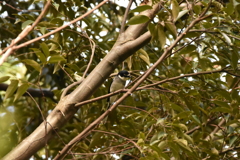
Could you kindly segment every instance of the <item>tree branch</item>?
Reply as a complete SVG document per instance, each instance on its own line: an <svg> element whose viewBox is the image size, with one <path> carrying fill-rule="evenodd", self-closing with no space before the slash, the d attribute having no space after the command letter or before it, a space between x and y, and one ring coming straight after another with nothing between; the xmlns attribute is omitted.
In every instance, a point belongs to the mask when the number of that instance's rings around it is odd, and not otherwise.
<svg viewBox="0 0 240 160"><path fill-rule="evenodd" d="M138 89L142 89L146 88L151 87L162 84L163 83L175 80L182 78L194 76L208 74L223 72L229 73L226 71L228 70L222 69L218 70L212 71L206 71L194 73L187 74L179 76L166 79L155 83L143 86L138 88Z"/></svg>
<svg viewBox="0 0 240 160"><path fill-rule="evenodd" d="M126 9L123 20L122 21L120 32L121 35L124 31L125 26L127 17L131 6L133 2L133 0L130 0Z"/></svg>

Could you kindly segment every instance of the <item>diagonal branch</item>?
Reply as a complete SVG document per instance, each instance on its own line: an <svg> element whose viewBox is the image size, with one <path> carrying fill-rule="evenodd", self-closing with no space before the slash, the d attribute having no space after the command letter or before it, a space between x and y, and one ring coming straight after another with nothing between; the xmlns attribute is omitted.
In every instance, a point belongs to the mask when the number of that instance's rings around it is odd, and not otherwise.
<svg viewBox="0 0 240 160"><path fill-rule="evenodd" d="M141 89L142 89L155 86L159 85L163 83L179 79L187 77L195 76L200 75L209 74L223 72L227 72L223 69L219 69L221 70L210 71L206 71L194 73L186 74L179 76L174 77L166 79L163 80L152 84L146 85L138 88Z"/></svg>

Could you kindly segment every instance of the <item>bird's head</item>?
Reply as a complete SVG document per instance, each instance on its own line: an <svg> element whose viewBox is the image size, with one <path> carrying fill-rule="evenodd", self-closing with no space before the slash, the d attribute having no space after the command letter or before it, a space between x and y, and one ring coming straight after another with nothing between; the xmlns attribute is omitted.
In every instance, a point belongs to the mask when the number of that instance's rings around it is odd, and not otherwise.
<svg viewBox="0 0 240 160"><path fill-rule="evenodd" d="M131 77L129 72L125 70L123 70L119 72L117 76L121 79L124 80L126 80L130 78Z"/></svg>

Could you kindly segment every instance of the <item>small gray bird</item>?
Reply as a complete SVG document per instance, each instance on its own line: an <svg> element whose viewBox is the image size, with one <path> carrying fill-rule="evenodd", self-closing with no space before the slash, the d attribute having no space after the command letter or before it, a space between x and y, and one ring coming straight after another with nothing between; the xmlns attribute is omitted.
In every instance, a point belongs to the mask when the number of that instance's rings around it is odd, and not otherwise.
<svg viewBox="0 0 240 160"><path fill-rule="evenodd" d="M128 71L124 70L123 70L119 72L114 78L111 84L109 89L109 93L114 92L116 91L124 88L126 84L126 82L130 77L130 73ZM120 95L113 95L115 96L111 96L108 101L109 103L108 107L109 107L115 102L116 102L119 96Z"/></svg>

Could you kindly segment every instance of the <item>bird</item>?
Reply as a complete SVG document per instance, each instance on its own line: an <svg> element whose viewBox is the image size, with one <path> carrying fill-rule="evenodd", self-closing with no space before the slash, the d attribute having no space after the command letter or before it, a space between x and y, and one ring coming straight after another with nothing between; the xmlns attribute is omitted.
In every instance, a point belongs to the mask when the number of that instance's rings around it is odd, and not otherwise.
<svg viewBox="0 0 240 160"><path fill-rule="evenodd" d="M129 72L125 70L120 71L115 77L114 77L112 82L109 88L109 93L111 93L124 88L126 84L126 81L131 77ZM115 96L111 96L108 100L108 108L115 102L116 102L119 96L120 95L113 95Z"/></svg>

